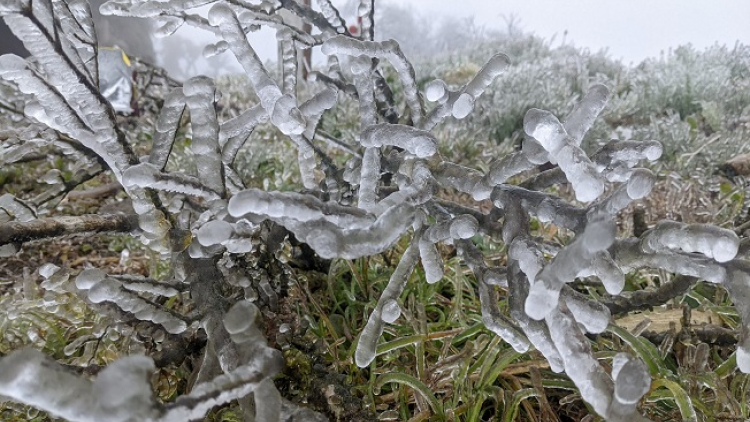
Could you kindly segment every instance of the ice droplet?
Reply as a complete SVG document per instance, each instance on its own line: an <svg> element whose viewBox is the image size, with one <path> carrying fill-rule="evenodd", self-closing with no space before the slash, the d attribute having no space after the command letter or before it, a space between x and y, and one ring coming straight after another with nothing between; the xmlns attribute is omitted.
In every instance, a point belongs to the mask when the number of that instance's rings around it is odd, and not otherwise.
<svg viewBox="0 0 750 422"><path fill-rule="evenodd" d="M473 109L475 100L470 94L464 92L457 98L453 104L451 112L454 117L458 119L462 119L469 115Z"/></svg>
<svg viewBox="0 0 750 422"><path fill-rule="evenodd" d="M428 101L435 102L445 99L447 92L447 88L445 82L439 79L436 79L426 84L425 89L425 96Z"/></svg>
<svg viewBox="0 0 750 422"><path fill-rule="evenodd" d="M60 267L55 265L51 263L46 263L39 268L39 273L42 277L47 278L51 277L56 271L60 269Z"/></svg>
<svg viewBox="0 0 750 422"><path fill-rule="evenodd" d="M154 35L158 38L167 37L175 33L185 22L183 18L176 17L172 16L164 16L159 18L158 23L160 26L155 30Z"/></svg>
<svg viewBox="0 0 750 422"><path fill-rule="evenodd" d="M229 240L233 232L232 224L222 220L212 220L203 225L197 232L197 237L200 244L204 246L209 246L223 243Z"/></svg>
<svg viewBox="0 0 750 422"><path fill-rule="evenodd" d="M743 347L739 345L736 352L736 358L737 366L740 370L742 372L746 374L750 372L750 352Z"/></svg>
<svg viewBox="0 0 750 422"><path fill-rule="evenodd" d="M644 197L650 193L655 183L655 176L649 169L637 169L632 173L630 178L627 183L627 193L630 198L635 199L639 199Z"/></svg>
<svg viewBox="0 0 750 422"><path fill-rule="evenodd" d="M99 269L93 268L82 270L82 272L76 277L75 283L77 288L83 290L87 290L106 278L107 274L103 271Z"/></svg>
<svg viewBox="0 0 750 422"><path fill-rule="evenodd" d="M643 362L634 358L628 357L628 361L623 364L617 372L615 383L615 397L620 403L627 404L635 404L649 391L651 382L648 370Z"/></svg>
<svg viewBox="0 0 750 422"><path fill-rule="evenodd" d="M557 305L559 297L559 290L547 289L542 281L536 281L531 287L525 303L525 311L528 316L535 320L541 320L548 314L550 310L555 308Z"/></svg>
<svg viewBox="0 0 750 422"><path fill-rule="evenodd" d="M398 319L401 313L401 310L396 300L388 299L383 305L381 313L382 320L387 323L392 323Z"/></svg>
<svg viewBox="0 0 750 422"><path fill-rule="evenodd" d="M473 237L478 231L479 224L475 217L467 214L465 215L460 215L454 219L450 226L450 236L455 239L467 239Z"/></svg>
<svg viewBox="0 0 750 422"><path fill-rule="evenodd" d="M226 314L224 320L224 325L227 331L230 335L240 333L251 327L254 323L257 313L257 307L252 303L248 301L240 301L230 308L230 309Z"/></svg>
<svg viewBox="0 0 750 422"><path fill-rule="evenodd" d="M217 42L217 43L208 45L204 48L203 53L204 58L208 58L216 56L224 52L229 48L229 44L224 40Z"/></svg>

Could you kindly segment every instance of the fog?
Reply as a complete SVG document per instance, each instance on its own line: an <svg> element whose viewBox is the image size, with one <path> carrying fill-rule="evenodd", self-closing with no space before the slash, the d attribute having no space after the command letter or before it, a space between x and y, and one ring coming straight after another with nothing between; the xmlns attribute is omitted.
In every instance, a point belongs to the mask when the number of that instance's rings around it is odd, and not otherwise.
<svg viewBox="0 0 750 422"><path fill-rule="evenodd" d="M649 57L656 57L674 47L687 44L702 49L716 43L732 46L737 42L750 43L750 2L742 0L727 0L708 2L697 0L662 0L655 2L644 0L621 1L605 0L579 0L575 1L539 0L531 1L517 0L489 1L483 0L402 0L377 2L376 37L399 39L407 54L434 54L440 50L447 51L470 42L478 36L511 30L536 34L556 45L564 43L593 51L606 50L610 57L634 65ZM199 74L214 76L242 71L229 53L207 60L202 57L202 47L207 43L215 41L215 37L205 31L186 26L170 38L157 40L155 46L159 64L181 77ZM249 34L249 40L263 60L276 60L276 39L273 30L262 30ZM348 23L356 23L356 2L349 0L332 0ZM321 60L321 55L313 53L313 60Z"/></svg>

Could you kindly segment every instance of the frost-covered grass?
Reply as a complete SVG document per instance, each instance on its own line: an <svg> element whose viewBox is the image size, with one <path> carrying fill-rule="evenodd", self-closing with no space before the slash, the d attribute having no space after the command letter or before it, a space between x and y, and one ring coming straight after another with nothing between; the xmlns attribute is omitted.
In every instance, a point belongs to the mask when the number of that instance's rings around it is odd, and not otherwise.
<svg viewBox="0 0 750 422"><path fill-rule="evenodd" d="M546 109L559 115L568 112L576 101L595 83L603 83L612 89L612 96L601 118L587 134L584 144L590 152L611 138L640 140L657 139L664 145L665 153L658 163L672 170L687 171L702 168L710 172L723 160L750 150L750 145L747 141L750 130L750 46L739 44L733 47L713 46L701 52L690 46L679 47L661 57L647 60L630 69L599 51L595 53L565 45L554 47L535 37L517 35L490 40L472 50L459 52L414 65L421 80L438 77L456 85L464 83L492 52L502 51L510 56L513 64L480 99L474 113L465 120L450 123L449 134L464 134L450 137L452 144L464 142L519 143L523 135L522 123L524 114L531 107Z"/></svg>

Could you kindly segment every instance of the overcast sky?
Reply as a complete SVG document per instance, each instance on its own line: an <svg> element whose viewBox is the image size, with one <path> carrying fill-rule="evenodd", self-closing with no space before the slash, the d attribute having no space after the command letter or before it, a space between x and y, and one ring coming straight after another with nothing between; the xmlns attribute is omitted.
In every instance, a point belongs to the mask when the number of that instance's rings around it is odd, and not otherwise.
<svg viewBox="0 0 750 422"><path fill-rule="evenodd" d="M732 46L738 41L750 45L750 0L494 0L376 0L376 6L382 2L391 2L410 8L417 15L430 20L439 20L443 17L473 17L475 23L489 30L504 30L512 16L522 31L535 33L548 40L554 38L556 46L563 41L595 51L606 48L612 58L623 60L627 64L636 64L649 57L657 57L661 52L680 45L691 43L697 48L702 49L716 43ZM249 35L249 40L263 60L275 59L276 51L275 34L268 29ZM227 56L222 64L212 59L213 65L204 61L197 50L193 60L186 58L198 72L215 76L214 70L221 69L219 73L238 72L239 68L227 64ZM180 30L177 34L188 37L201 46L214 38L203 31L187 27ZM355 20L352 6L347 14L345 4L353 5L352 0L333 0L334 5L341 7L344 17L351 22Z"/></svg>
<svg viewBox="0 0 750 422"><path fill-rule="evenodd" d="M409 4L416 10L428 10L436 15L461 16L473 16L476 23L483 25L488 29L503 29L506 24L504 18L513 16L520 21L521 30L536 33L548 40L555 35L558 43L567 30L566 41L593 50L607 48L611 57L637 63L648 57L658 56L661 51L684 44L690 43L701 49L717 42L733 46L737 40L750 45L750 1L746 0L577 0L573 1L549 0L400 0L400 4Z"/></svg>

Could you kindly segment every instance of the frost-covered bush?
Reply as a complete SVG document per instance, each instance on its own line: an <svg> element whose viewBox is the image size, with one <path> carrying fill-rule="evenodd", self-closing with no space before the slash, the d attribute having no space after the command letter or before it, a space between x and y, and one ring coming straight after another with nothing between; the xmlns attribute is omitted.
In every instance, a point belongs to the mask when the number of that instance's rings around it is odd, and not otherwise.
<svg viewBox="0 0 750 422"><path fill-rule="evenodd" d="M565 372L595 412L609 421L644 420L636 407L649 390L655 370L628 353L616 353L605 366L594 354L588 337L612 328L611 310L630 300L623 292L626 275L642 268L683 274L655 292L639 292L638 303L655 304L683 292L698 279L722 285L729 293L743 322L736 357L738 369L750 373L750 263L736 257L740 241L732 230L663 220L635 238L617 237L617 212L649 194L656 176L638 163L659 159L663 149L658 141L611 140L590 156L580 144L611 97L608 87L582 79L580 100L556 113L535 108L524 111L522 149L494 159L486 171L453 163L440 155L435 130L472 115L479 98L510 65L510 57L496 53L464 81L429 80L420 89L412 65L394 41L373 42L373 0L361 0L362 37L353 36L329 0L318 0L314 9L290 0L249 2L197 0L144 1L112 0L102 6L102 13L160 20L160 33L168 35L187 22L212 32L222 40L205 48L205 55L231 51L243 67L259 101L228 120L219 118L216 105L221 95L211 78L195 77L168 93L154 127L148 152L139 156L132 139L98 90L97 42L88 4L82 0L13 0L0 6L4 19L35 57L31 62L9 54L0 58L0 75L28 95L23 113L37 123L3 140L2 162L13 163L33 148L56 148L80 164L79 174L64 181L55 172L48 177L54 195L63 194L103 168L112 173L132 201L132 214L45 218L44 202L26 201L8 194L1 197L0 246L7 257L29 240L85 231L127 231L170 264L171 276L163 280L131 275L115 275L90 267L76 274L49 264L39 269L44 295L28 303L55 308L73 294L111 320L114 331L160 342L162 349L182 347L184 339L204 335L207 340L187 393L164 404L155 398L147 378L156 369L153 357L136 354L118 359L90 380L74 374L37 351L23 348L0 359L0 395L73 421L184 421L202 418L212 407L238 399L247 420L326 420L323 416L285 400L272 381L284 365L280 352L270 346L257 323L265 317L259 308L277 301L278 288L245 260L260 249L272 250L287 238L308 245L319 258L348 260L380 254L404 238L408 244L359 337L352 359L361 368L372 365L383 330L399 321L401 295L412 272L421 262L427 283L435 283L445 275L438 244L453 244L476 278L483 324L519 352L540 351L554 372ZM237 154L248 145L257 149L280 137L293 146L303 189L281 191L249 186ZM247 41L259 24L278 30L283 71L279 81L272 78ZM357 105L359 127L336 134L318 132L324 115L339 103ZM318 45L329 61L303 91L297 77L298 51ZM195 173L169 165L183 120L189 115ZM570 241L559 243L532 234L531 226L542 222L571 232ZM478 245L481 241L504 247L504 266L489 265ZM577 278L603 284L607 300L570 287ZM396 101L381 66L387 62L396 71L400 102ZM286 23L282 9L317 28L310 34ZM571 185L575 198L562 199L549 191L562 183ZM461 202L440 198L441 190L463 193ZM548 161L557 167L532 176L528 171ZM189 10L211 4L207 19ZM258 135L259 128L271 126L274 136ZM178 299L189 305L178 309L169 304ZM492 101L502 103L501 85ZM490 201L490 213L479 206Z"/></svg>

